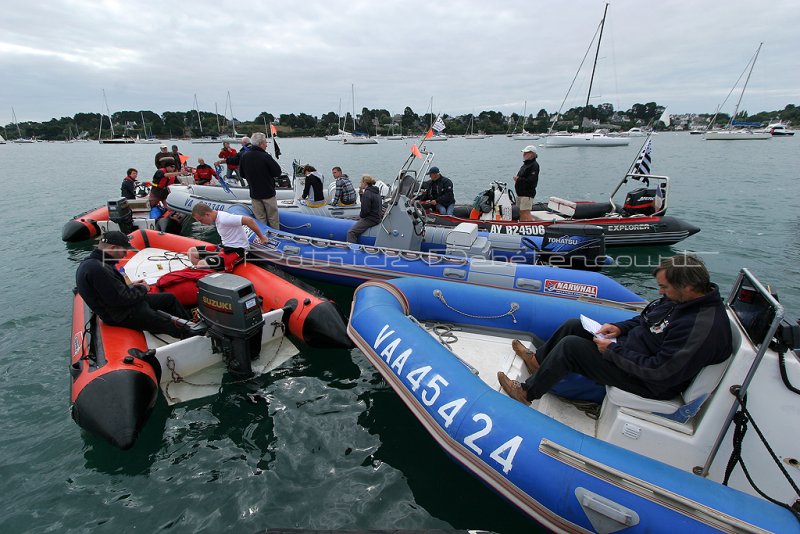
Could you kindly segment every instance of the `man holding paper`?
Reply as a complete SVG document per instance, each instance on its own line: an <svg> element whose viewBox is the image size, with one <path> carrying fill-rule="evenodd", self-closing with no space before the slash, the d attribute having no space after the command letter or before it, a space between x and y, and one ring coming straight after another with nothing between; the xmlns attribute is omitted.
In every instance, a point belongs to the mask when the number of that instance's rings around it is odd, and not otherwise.
<svg viewBox="0 0 800 534"><path fill-rule="evenodd" d="M517 339L511 344L515 352L525 363L531 375L523 384L511 380L502 372L497 373L500 385L509 396L526 404L541 397L570 372L578 373L605 385L617 387L643 397L655 399L670 399L684 391L703 367L722 362L731 355L732 339L729 321L716 284L711 283L708 271L702 262L692 255L682 254L663 260L654 272L661 298L651 302L637 317L614 324L592 325L587 330L580 319L569 319L536 351L529 350Z"/></svg>

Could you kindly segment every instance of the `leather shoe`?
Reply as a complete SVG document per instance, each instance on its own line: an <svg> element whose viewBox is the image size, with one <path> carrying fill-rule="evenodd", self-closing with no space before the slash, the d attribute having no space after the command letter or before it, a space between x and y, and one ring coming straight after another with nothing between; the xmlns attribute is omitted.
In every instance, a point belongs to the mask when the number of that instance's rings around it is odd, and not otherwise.
<svg viewBox="0 0 800 534"><path fill-rule="evenodd" d="M534 374L538 369L540 365L535 356L535 352L526 348L520 340L516 339L512 341L512 348L517 356L519 356L524 362L530 374Z"/></svg>
<svg viewBox="0 0 800 534"><path fill-rule="evenodd" d="M502 389L508 394L508 396L526 405L530 405L530 401L527 398L527 394L519 382L512 380L506 376L504 372L500 371L497 375L498 380Z"/></svg>

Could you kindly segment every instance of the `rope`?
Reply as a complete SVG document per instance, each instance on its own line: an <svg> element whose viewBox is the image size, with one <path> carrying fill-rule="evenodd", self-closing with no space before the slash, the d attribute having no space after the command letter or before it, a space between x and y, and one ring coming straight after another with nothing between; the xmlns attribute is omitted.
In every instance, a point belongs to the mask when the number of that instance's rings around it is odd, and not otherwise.
<svg viewBox="0 0 800 534"><path fill-rule="evenodd" d="M520 305L514 302L510 303L510 309L504 313L497 315L477 315L468 313L457 309L448 304L441 290L435 289L432 294L445 306L450 310L470 318L481 319L499 319L507 316L511 316L513 323L518 323L514 313L520 309Z"/></svg>
<svg viewBox="0 0 800 534"><path fill-rule="evenodd" d="M785 357L786 351L779 352L779 369L782 380L785 386L791 391L796 394L800 394L800 389L793 386L790 382L787 374L785 361Z"/></svg>
<svg viewBox="0 0 800 534"><path fill-rule="evenodd" d="M731 475L736 465L740 465L747 480L754 489L765 499L790 511L800 522L800 501L796 501L793 505L788 505L769 496L755 484L742 458L742 445L747 429L747 422L751 423L754 429L779 469L799 497L800 490L784 467L759 428L746 408L747 396L740 398L738 389L734 394L741 407L735 415L733 420L735 425L733 436L733 444L731 456L726 467L724 479L722 484L727 486Z"/></svg>

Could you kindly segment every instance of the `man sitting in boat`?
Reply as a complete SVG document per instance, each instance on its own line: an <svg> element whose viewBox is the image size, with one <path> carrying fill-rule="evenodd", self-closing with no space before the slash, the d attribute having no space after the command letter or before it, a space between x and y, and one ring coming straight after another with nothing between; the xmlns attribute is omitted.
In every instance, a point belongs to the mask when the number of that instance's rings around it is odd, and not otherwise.
<svg viewBox="0 0 800 534"><path fill-rule="evenodd" d="M309 164L308 164L303 167L303 172L305 176L305 186L301 198L307 201L307 205L310 207L320 207L324 206L326 202L324 197L322 177L316 169L316 168ZM307 200L311 192L313 192L313 199Z"/></svg>
<svg viewBox="0 0 800 534"><path fill-rule="evenodd" d="M337 166L332 168L332 176L334 177L336 186L335 192L330 204L336 206L334 205L350 206L356 203L357 198L355 189L347 174L343 174L341 167Z"/></svg>
<svg viewBox="0 0 800 534"><path fill-rule="evenodd" d="M198 203L193 207L192 214L195 220L206 225L214 225L222 240L221 251L215 245L204 247L202 251L195 247L191 247L188 251L188 257L193 266L204 268L219 266L220 260L226 272L231 272L236 265L244 260L246 251L249 247L248 237L242 225L251 229L257 236L256 243L265 243L267 239L253 218L214 210L205 203Z"/></svg>
<svg viewBox="0 0 800 534"><path fill-rule="evenodd" d="M502 372L497 373L499 382L509 396L525 404L540 398L569 373L578 373L605 385L613 386L643 397L662 400L670 399L683 392L703 367L725 361L732 353L732 338L729 321L716 284L711 283L708 271L702 262L694 256L684 254L664 259L653 272L662 298L653 301L635 318L612 324L605 323L595 332L587 332L580 319L571 319L562 324L546 343L534 351L527 349L518 339L512 342L513 351L523 360L532 376L522 384L511 380Z"/></svg>
<svg viewBox="0 0 800 534"><path fill-rule="evenodd" d="M382 208L382 199L379 190L376 186L376 179L368 175L363 175L360 186L361 200L360 218L350 229L347 234L347 241L351 243L358 243L358 237L370 228L380 223Z"/></svg>
<svg viewBox="0 0 800 534"><path fill-rule="evenodd" d="M218 178L217 172L209 165L205 163L204 158L198 158L198 165L193 171L195 182L198 185L205 185L210 184L213 178Z"/></svg>
<svg viewBox="0 0 800 534"><path fill-rule="evenodd" d="M128 168L126 175L122 182L121 187L121 196L126 199L131 200L136 199L136 190L137 184L136 179L138 176L138 170L134 168Z"/></svg>
<svg viewBox="0 0 800 534"><path fill-rule="evenodd" d="M446 215L453 215L455 204L455 200L452 181L448 178L441 175L439 168L434 166L426 173L431 177L430 186L427 190L424 196L420 198L421 204L433 207L439 214Z"/></svg>
<svg viewBox="0 0 800 534"><path fill-rule="evenodd" d="M171 319L162 316L156 312L160 310L183 319L191 318L172 293L163 293L149 294L149 285L144 281L128 284L122 274L114 267L132 248L127 235L118 231L109 231L104 234L97 247L79 266L76 273L77 291L92 311L109 325L149 331L154 334L167 334L176 338L188 337L187 331L176 326Z"/></svg>
<svg viewBox="0 0 800 534"><path fill-rule="evenodd" d="M515 191L517 195L517 204L519 208L519 221L533 221L531 211L538 183L539 173L539 165L537 161L537 153L533 145L528 145L522 150L523 156L523 163L518 172L513 178L515 185Z"/></svg>
<svg viewBox="0 0 800 534"><path fill-rule="evenodd" d="M219 160L215 162L215 165L220 165L225 163L227 168L226 175L226 180L228 183L232 183L234 172L236 176L239 180L238 164L229 163L228 159L237 155L237 151L230 146L230 142L224 141L222 150L218 153ZM243 185L247 185L244 182Z"/></svg>

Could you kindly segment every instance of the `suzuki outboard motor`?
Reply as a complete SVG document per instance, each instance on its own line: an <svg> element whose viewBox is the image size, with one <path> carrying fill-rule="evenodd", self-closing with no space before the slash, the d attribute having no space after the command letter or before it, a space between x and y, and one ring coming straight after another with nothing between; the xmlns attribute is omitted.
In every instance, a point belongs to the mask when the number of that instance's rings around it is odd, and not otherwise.
<svg viewBox="0 0 800 534"><path fill-rule="evenodd" d="M128 203L127 199L123 198L120 198L116 200L111 200L107 202L107 206L109 214L109 220L117 224L123 233L128 234L133 231L133 212Z"/></svg>
<svg viewBox="0 0 800 534"><path fill-rule="evenodd" d="M540 253L543 263L563 267L588 270L597 270L609 262L605 254L605 240L604 233L601 227L593 225L577 224L560 224L546 227Z"/></svg>
<svg viewBox="0 0 800 534"><path fill-rule="evenodd" d="M259 357L264 323L260 305L260 298L256 295L252 283L243 277L226 273L217 273L205 277L198 281L198 312L208 326L208 334L212 339L213 352L221 352L230 372L238 375L249 376L253 375L251 362Z"/></svg>

